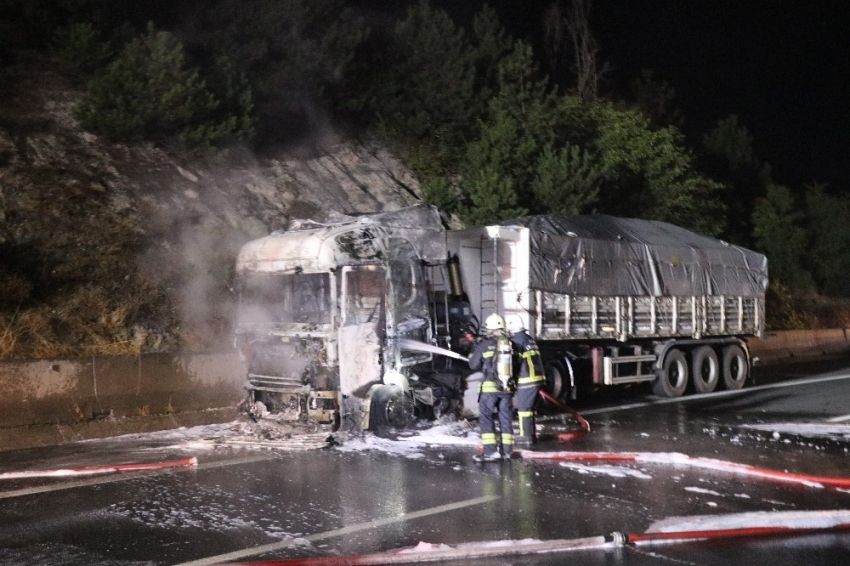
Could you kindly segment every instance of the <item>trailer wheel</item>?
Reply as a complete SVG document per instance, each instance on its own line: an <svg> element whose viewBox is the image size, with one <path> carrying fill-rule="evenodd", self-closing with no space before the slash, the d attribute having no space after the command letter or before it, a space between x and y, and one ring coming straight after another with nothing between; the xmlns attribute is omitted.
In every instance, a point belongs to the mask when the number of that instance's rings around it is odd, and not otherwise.
<svg viewBox="0 0 850 566"><path fill-rule="evenodd" d="M673 348L668 351L664 359L661 370L657 372L657 376L652 385L653 391L656 395L671 398L679 397L685 392L688 382L688 365L685 355L681 350Z"/></svg>
<svg viewBox="0 0 850 566"><path fill-rule="evenodd" d="M722 367L723 385L728 390L738 390L743 387L748 375L748 366L747 359L742 348L736 344L732 344L723 348L722 357Z"/></svg>
<svg viewBox="0 0 850 566"><path fill-rule="evenodd" d="M717 355L713 348L707 345L703 345L694 349L691 354L691 361L692 381L695 391L699 393L709 393L715 390L719 382L720 372L719 363Z"/></svg>
<svg viewBox="0 0 850 566"><path fill-rule="evenodd" d="M556 399L561 399L561 396L564 394L566 385L569 381L568 373L563 363L557 360L550 360L544 365L545 383L543 389Z"/></svg>
<svg viewBox="0 0 850 566"><path fill-rule="evenodd" d="M400 386L382 385L373 392L370 399L369 422L369 430L380 431L390 428L401 429L407 428L413 421L413 400L405 394Z"/></svg>

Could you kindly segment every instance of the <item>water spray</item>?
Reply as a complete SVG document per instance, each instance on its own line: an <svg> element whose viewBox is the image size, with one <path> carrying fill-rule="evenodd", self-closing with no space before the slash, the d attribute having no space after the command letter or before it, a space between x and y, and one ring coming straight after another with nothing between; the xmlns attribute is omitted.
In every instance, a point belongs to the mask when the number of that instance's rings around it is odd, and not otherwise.
<svg viewBox="0 0 850 566"><path fill-rule="evenodd" d="M410 350L433 353L445 356L467 362L468 358L462 355L447 349L411 339L401 338L397 340L398 346L403 349Z"/></svg>

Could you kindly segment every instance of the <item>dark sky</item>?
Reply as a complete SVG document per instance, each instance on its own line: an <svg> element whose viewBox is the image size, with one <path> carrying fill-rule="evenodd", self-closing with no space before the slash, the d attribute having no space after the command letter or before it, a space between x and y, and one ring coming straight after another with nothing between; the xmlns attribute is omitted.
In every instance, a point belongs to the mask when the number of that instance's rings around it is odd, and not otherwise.
<svg viewBox="0 0 850 566"><path fill-rule="evenodd" d="M793 186L818 181L850 193L850 0L594 0L591 28L600 46L600 60L613 66L603 90L621 93L642 68L653 69L655 78L666 80L676 91L676 102L686 120L684 128L693 144L721 118L734 113L754 138L755 155L771 164L775 181ZM549 0L489 0L514 35L530 37L540 30L541 15ZM458 5L457 0L436 1L434 5ZM483 2L463 2L467 11Z"/></svg>

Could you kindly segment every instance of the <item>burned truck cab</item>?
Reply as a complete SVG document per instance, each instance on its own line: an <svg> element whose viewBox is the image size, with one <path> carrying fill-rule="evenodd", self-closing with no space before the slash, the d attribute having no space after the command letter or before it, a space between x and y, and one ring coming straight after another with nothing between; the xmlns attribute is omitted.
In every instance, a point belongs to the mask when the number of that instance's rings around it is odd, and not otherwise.
<svg viewBox="0 0 850 566"><path fill-rule="evenodd" d="M422 205L396 211L354 217L338 215L327 222L297 221L288 229L245 244L239 254L236 267L240 305L234 340L246 364L247 406L258 407L293 422L343 424L360 429L402 425L413 416L415 399L429 399L412 368L430 361L432 354L404 346L411 343L428 344L433 340L425 266L446 260L445 238L438 212L433 207Z"/></svg>

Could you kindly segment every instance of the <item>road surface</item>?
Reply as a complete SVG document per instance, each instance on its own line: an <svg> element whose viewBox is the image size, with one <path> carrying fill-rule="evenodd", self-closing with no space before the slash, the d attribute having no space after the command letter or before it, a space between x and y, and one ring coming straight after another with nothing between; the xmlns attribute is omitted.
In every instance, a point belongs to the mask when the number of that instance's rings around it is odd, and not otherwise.
<svg viewBox="0 0 850 566"><path fill-rule="evenodd" d="M368 435L341 438L342 445L323 449L274 441L271 448L220 442L244 431L239 423L0 453L0 563L7 565L194 565L370 554L424 543L451 545L569 540L620 533L644 533L656 522L675 517L723 515L731 529L743 512L786 516L788 512L842 512L850 509L850 488L749 476L723 466L695 466L708 461L739 464L782 473L850 480L850 363L831 366L770 366L757 371L757 384L740 392L662 400L639 388L576 405L591 424L591 433L566 443L556 439L559 433L579 430L571 419L553 414L540 420L543 440L535 452L630 453L643 457L620 461L515 460L481 465L471 460L478 444L474 423L445 423L388 440ZM750 537L658 545L639 544L481 560L479 564L601 564L646 565L691 564L837 564L850 560L850 533L832 530L816 534ZM37 473L88 466L177 461L196 456L199 465L164 469L46 477Z"/></svg>

